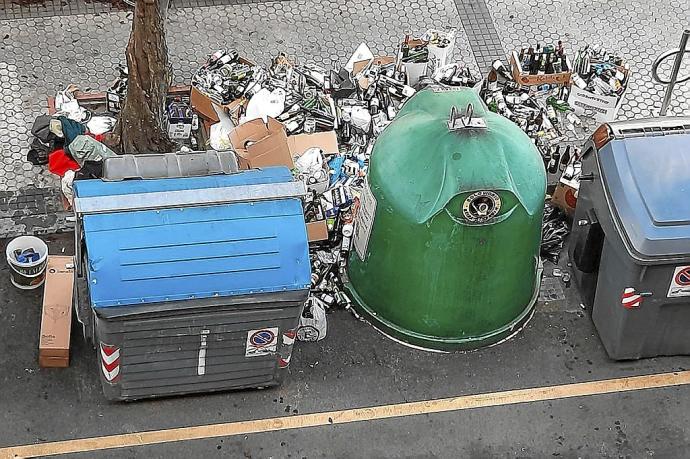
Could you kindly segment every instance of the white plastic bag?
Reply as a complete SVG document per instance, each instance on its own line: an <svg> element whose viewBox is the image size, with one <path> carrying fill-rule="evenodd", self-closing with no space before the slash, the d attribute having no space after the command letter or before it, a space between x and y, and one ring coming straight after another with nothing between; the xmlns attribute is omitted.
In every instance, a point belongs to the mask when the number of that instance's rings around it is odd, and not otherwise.
<svg viewBox="0 0 690 459"><path fill-rule="evenodd" d="M55 99L55 103L56 115L63 115L71 119L79 122L83 122L87 120L89 116L89 112L87 110L80 106L73 93L79 88L73 85L69 85L65 90L57 93Z"/></svg>
<svg viewBox="0 0 690 459"><path fill-rule="evenodd" d="M319 341L326 337L327 331L327 325L326 314L324 304L320 299L310 296L300 319L297 331L297 339L301 341Z"/></svg>
<svg viewBox="0 0 690 459"><path fill-rule="evenodd" d="M88 121L87 126L89 132L95 135L103 134L112 131L116 123L117 119L109 116L94 116Z"/></svg>
<svg viewBox="0 0 690 459"><path fill-rule="evenodd" d="M324 160L321 149L315 147L307 150L295 160L295 166L300 172L308 174L314 173L323 168Z"/></svg>
<svg viewBox="0 0 690 459"><path fill-rule="evenodd" d="M350 115L352 125L364 131L364 132L368 132L370 127L371 119L371 115L368 109L361 107L357 106L352 108Z"/></svg>
<svg viewBox="0 0 690 459"><path fill-rule="evenodd" d="M67 170L61 180L61 190L63 194L71 206L73 205L74 195L73 183L75 178L75 171L71 170Z"/></svg>
<svg viewBox="0 0 690 459"><path fill-rule="evenodd" d="M285 108L285 102L286 94L284 90L280 88L270 91L267 89L263 88L252 96L247 105L246 114L241 118L240 123L260 118L267 122L267 117L275 118L284 112Z"/></svg>

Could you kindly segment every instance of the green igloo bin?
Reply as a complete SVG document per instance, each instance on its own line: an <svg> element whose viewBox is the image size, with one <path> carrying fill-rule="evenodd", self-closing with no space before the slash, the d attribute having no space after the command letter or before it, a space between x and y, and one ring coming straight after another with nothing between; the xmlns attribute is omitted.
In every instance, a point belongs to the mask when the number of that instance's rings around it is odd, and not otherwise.
<svg viewBox="0 0 690 459"><path fill-rule="evenodd" d="M464 350L494 344L516 333L531 316L538 295L541 273L539 250L546 186L546 175L541 157L531 140L512 122L488 110L474 90L467 88L429 88L419 92L406 103L395 119L378 138L372 153L368 179L360 198L346 283L357 310L374 326L388 335L407 344L433 350Z"/></svg>

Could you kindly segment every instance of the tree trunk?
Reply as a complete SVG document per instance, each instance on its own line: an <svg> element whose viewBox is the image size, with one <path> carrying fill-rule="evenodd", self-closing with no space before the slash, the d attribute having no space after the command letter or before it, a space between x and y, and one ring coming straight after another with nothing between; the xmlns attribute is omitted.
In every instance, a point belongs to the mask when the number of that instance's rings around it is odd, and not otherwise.
<svg viewBox="0 0 690 459"><path fill-rule="evenodd" d="M168 52L165 34L165 23L169 0L137 0L133 18L132 29L126 51L128 70L127 93L118 121L108 142L123 153L160 153L174 151L175 145L168 136L166 126L166 98L172 77L172 72L168 59Z"/></svg>

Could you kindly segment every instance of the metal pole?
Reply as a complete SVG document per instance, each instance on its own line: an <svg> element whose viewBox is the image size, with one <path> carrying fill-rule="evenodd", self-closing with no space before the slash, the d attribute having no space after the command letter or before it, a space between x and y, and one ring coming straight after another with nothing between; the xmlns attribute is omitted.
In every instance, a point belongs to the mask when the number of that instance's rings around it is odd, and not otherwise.
<svg viewBox="0 0 690 459"><path fill-rule="evenodd" d="M678 52L677 52L670 78L662 104L660 112L660 116L665 116L672 97L672 93L674 88L686 49L687 43L690 36L690 30L685 29L683 32L680 43Z"/></svg>

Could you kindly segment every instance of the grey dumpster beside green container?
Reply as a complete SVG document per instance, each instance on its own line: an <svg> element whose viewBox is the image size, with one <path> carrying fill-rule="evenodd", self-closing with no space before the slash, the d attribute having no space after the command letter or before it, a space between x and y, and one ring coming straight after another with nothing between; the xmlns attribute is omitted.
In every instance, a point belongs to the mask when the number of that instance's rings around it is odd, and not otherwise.
<svg viewBox="0 0 690 459"><path fill-rule="evenodd" d="M612 123L601 127L585 147L580 188L569 249L575 277L586 301L591 308L593 321L609 356L614 359L634 359L664 355L690 354L690 198L690 118L663 118Z"/></svg>

